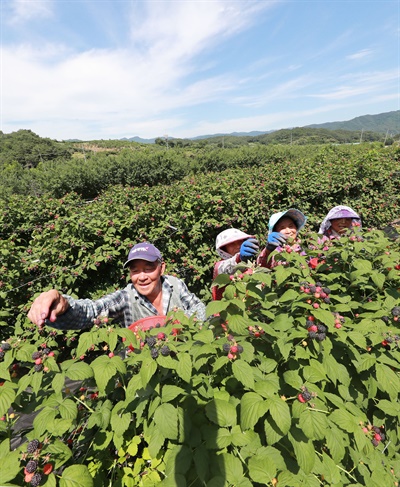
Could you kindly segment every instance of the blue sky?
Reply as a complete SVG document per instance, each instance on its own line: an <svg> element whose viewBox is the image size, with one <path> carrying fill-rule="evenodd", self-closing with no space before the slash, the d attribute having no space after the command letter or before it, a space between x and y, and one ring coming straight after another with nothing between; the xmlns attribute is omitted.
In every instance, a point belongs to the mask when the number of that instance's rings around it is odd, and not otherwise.
<svg viewBox="0 0 400 487"><path fill-rule="evenodd" d="M140 136L146 138L165 136L186 138L207 134L272 130L325 122L348 120L361 115L400 110L400 0L354 1L252 0L179 0L0 0L0 128L5 134L21 129L29 129L41 136L61 140L76 138L84 140Z"/></svg>

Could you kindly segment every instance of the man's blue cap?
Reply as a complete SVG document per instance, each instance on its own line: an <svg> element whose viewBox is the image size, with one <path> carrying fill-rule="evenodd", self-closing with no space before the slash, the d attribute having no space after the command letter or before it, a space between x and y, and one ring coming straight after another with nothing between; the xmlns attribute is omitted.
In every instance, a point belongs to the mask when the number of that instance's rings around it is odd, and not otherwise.
<svg viewBox="0 0 400 487"><path fill-rule="evenodd" d="M145 260L151 262L162 261L162 256L160 251L153 245L147 242L142 242L144 243L137 244L131 248L128 255L127 260L124 264L124 268L125 267L134 260Z"/></svg>

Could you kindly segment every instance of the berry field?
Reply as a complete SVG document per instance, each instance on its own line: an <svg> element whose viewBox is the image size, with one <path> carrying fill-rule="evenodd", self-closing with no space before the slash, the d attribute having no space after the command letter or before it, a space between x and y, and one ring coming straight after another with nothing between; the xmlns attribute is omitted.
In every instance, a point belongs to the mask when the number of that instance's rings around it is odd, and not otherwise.
<svg viewBox="0 0 400 487"><path fill-rule="evenodd" d="M399 149L373 146L345 147L324 147L306 157L282 159L191 176L168 186L138 187L112 186L90 202L71 192L60 199L13 196L2 203L0 222L1 279L0 284L0 457L0 485L61 487L206 486L397 486L400 478L400 402L400 250L396 232L387 233L387 224L399 218ZM136 333L101 317L90 330L80 331L37 330L25 317L35 295L53 287L75 296L96 298L125 285L127 278L121 267L131 245L147 239L159 246L167 263L167 272L182 278L207 303L208 321L202 324L177 312L169 317L165 326ZM220 275L215 283L227 286L223 301L210 302L215 235L231 225L253 234L264 244L270 213L295 206L309 217L301 239L307 255L285 252L277 256L283 262L271 271L247 265L232 278ZM349 237L321 245L315 232L328 209L338 204L348 204L363 216L363 229Z"/></svg>

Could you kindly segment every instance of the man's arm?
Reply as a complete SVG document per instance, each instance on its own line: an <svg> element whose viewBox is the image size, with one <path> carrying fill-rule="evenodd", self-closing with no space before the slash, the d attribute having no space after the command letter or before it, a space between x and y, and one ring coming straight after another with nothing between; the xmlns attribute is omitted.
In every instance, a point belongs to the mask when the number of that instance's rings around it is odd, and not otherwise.
<svg viewBox="0 0 400 487"><path fill-rule="evenodd" d="M49 296L40 295L34 302L28 316L30 320L39 326L45 324L60 329L83 329L92 326L95 319L101 316L106 316L112 318L120 318L129 307L126 292L123 290L117 291L102 298L97 300L83 299L75 299L67 295L61 295L58 291L52 290Z"/></svg>

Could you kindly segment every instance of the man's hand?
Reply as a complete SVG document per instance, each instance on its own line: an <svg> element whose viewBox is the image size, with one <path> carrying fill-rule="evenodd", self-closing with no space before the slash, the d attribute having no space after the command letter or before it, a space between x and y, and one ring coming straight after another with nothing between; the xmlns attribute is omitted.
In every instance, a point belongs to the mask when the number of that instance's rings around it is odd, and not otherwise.
<svg viewBox="0 0 400 487"><path fill-rule="evenodd" d="M41 327L44 325L46 319L52 322L56 321L57 316L64 314L69 308L69 302L56 290L50 290L39 295L34 301L28 314L28 318L35 324Z"/></svg>
<svg viewBox="0 0 400 487"><path fill-rule="evenodd" d="M240 248L240 258L242 262L246 262L249 259L255 257L255 256L259 250L259 247L258 242L256 238L249 238L243 242Z"/></svg>
<svg viewBox="0 0 400 487"><path fill-rule="evenodd" d="M272 233L268 235L267 246L268 251L272 251L276 249L276 247L285 245L286 241L286 237L282 234L278 232L272 232Z"/></svg>

